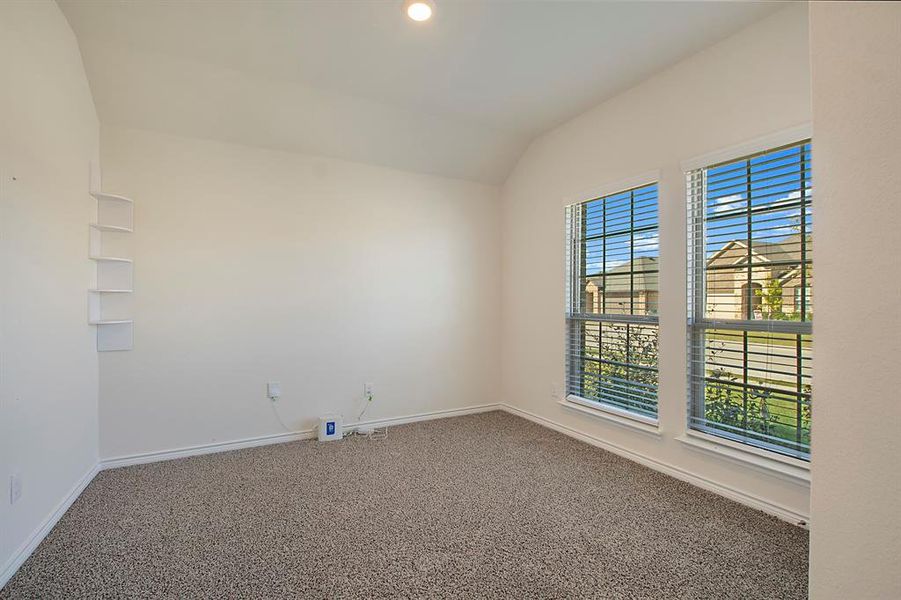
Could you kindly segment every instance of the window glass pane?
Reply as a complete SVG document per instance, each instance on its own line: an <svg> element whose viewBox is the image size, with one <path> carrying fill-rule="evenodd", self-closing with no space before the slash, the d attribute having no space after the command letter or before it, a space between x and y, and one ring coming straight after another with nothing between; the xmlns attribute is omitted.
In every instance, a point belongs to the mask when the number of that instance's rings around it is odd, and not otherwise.
<svg viewBox="0 0 901 600"><path fill-rule="evenodd" d="M779 451L786 450L807 454L810 447L810 377L811 343L809 335L776 334L711 329L705 331L704 356L705 360L704 411L700 424L709 432L719 433L740 441L750 440L758 445Z"/></svg>
<svg viewBox="0 0 901 600"><path fill-rule="evenodd" d="M572 382L571 392L583 398L649 416L656 416L657 406L657 351L658 329L657 325L642 325L623 323L610 323L598 321L583 321L576 326L584 341L581 345L583 365L582 370Z"/></svg>
<svg viewBox="0 0 901 600"><path fill-rule="evenodd" d="M707 318L806 320L813 314L806 301L811 299L809 278L812 253L812 237L809 144L802 144L707 169L706 199L703 209L707 280ZM799 301L795 303L795 288L807 290L797 296Z"/></svg>

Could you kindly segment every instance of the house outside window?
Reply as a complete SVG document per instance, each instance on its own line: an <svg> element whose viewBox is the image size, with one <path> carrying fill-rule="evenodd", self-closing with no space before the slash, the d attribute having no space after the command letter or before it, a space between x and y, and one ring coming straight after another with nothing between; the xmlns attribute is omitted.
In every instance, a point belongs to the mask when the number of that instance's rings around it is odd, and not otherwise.
<svg viewBox="0 0 901 600"><path fill-rule="evenodd" d="M689 427L693 430L809 461L812 341L812 241L810 159L810 140L690 171L687 175L689 198Z"/></svg>

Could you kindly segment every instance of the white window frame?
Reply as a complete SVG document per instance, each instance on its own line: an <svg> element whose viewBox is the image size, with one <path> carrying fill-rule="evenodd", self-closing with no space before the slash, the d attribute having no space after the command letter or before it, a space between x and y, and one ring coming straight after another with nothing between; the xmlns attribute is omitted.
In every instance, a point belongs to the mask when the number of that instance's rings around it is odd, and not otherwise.
<svg viewBox="0 0 901 600"><path fill-rule="evenodd" d="M685 409L684 432L675 438L689 448L726 458L796 482L810 484L810 462L746 443L712 435L693 429L690 424L693 396L691 378L692 359L691 353L692 328L690 314L686 332L686 375L689 382ZM692 191L688 182L688 174L693 171L796 143L802 140L813 140L812 127L809 122L798 125L682 161L681 166L686 183L685 196L689 201L687 241L689 245L693 243L691 228L692 221L696 216L691 213ZM692 297L698 286L689 280L689 312L698 299ZM690 279L692 270L692 251L689 247L687 270Z"/></svg>
<svg viewBox="0 0 901 600"><path fill-rule="evenodd" d="M566 371L564 373L564 397L558 403L565 408L599 418L609 423L654 436L659 438L659 387L658 391L658 417L653 417L633 412L568 393L569 366L567 357ZM654 170L629 178L610 183L564 198L564 206L567 208L633 189L653 184L658 186L658 216L659 212L661 171ZM564 352L568 354L570 338L570 322L573 304L573 266L570 255L572 239L566 229L569 225L569 215L564 217L566 274L565 291L565 341ZM659 331L659 315L655 315L656 323Z"/></svg>

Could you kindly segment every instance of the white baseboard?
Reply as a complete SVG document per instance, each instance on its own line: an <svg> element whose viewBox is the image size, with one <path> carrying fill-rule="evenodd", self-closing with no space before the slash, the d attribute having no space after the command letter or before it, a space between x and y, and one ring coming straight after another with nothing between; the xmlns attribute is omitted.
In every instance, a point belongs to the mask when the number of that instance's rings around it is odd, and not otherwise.
<svg viewBox="0 0 901 600"><path fill-rule="evenodd" d="M21 566L30 556L35 549L53 528L82 492L93 479L99 471L99 465L95 464L78 480L68 493L30 536L16 551L3 567L0 573L0 590L7 583Z"/></svg>
<svg viewBox="0 0 901 600"><path fill-rule="evenodd" d="M351 428L359 426L366 426L381 427L398 425L422 421L475 414L497 410L501 410L501 406L498 402L489 404L475 405L453 409L445 409L410 415L399 417L386 418L364 421L356 423L344 424L344 427Z"/></svg>
<svg viewBox="0 0 901 600"><path fill-rule="evenodd" d="M101 460L99 466L101 470L170 460L247 448L314 438L317 434L314 429L274 434L210 444L201 445L115 457ZM391 426L414 422L472 414L500 409L499 404L486 404L452 409L446 409L402 416L377 419L355 423L344 424L344 428L352 428L363 425L377 427Z"/></svg>
<svg viewBox="0 0 901 600"><path fill-rule="evenodd" d="M502 403L498 408L592 445L603 449L663 473L701 488L776 517L797 526L809 528L809 516L797 512L792 509L726 485L606 441L591 435L514 406Z"/></svg>
<svg viewBox="0 0 901 600"><path fill-rule="evenodd" d="M314 438L314 433L311 429L279 434L273 434L209 444L198 445L166 450L147 452L104 459L100 460L100 469L104 470L136 465L159 462L228 451Z"/></svg>

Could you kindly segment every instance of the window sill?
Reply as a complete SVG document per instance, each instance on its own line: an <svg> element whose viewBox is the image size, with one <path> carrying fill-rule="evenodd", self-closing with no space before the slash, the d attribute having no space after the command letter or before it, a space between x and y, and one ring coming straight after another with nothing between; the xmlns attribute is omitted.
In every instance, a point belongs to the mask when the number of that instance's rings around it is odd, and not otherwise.
<svg viewBox="0 0 901 600"><path fill-rule="evenodd" d="M675 439L692 449L730 460L735 462L796 483L810 484L810 474L809 465L803 461L777 455L751 447L743 447L737 443L724 440L695 431L689 431Z"/></svg>
<svg viewBox="0 0 901 600"><path fill-rule="evenodd" d="M557 401L560 405L568 409L600 419L627 428L657 437L661 435L659 430L658 421L652 418L633 414L626 411L601 405L570 394L564 399Z"/></svg>

